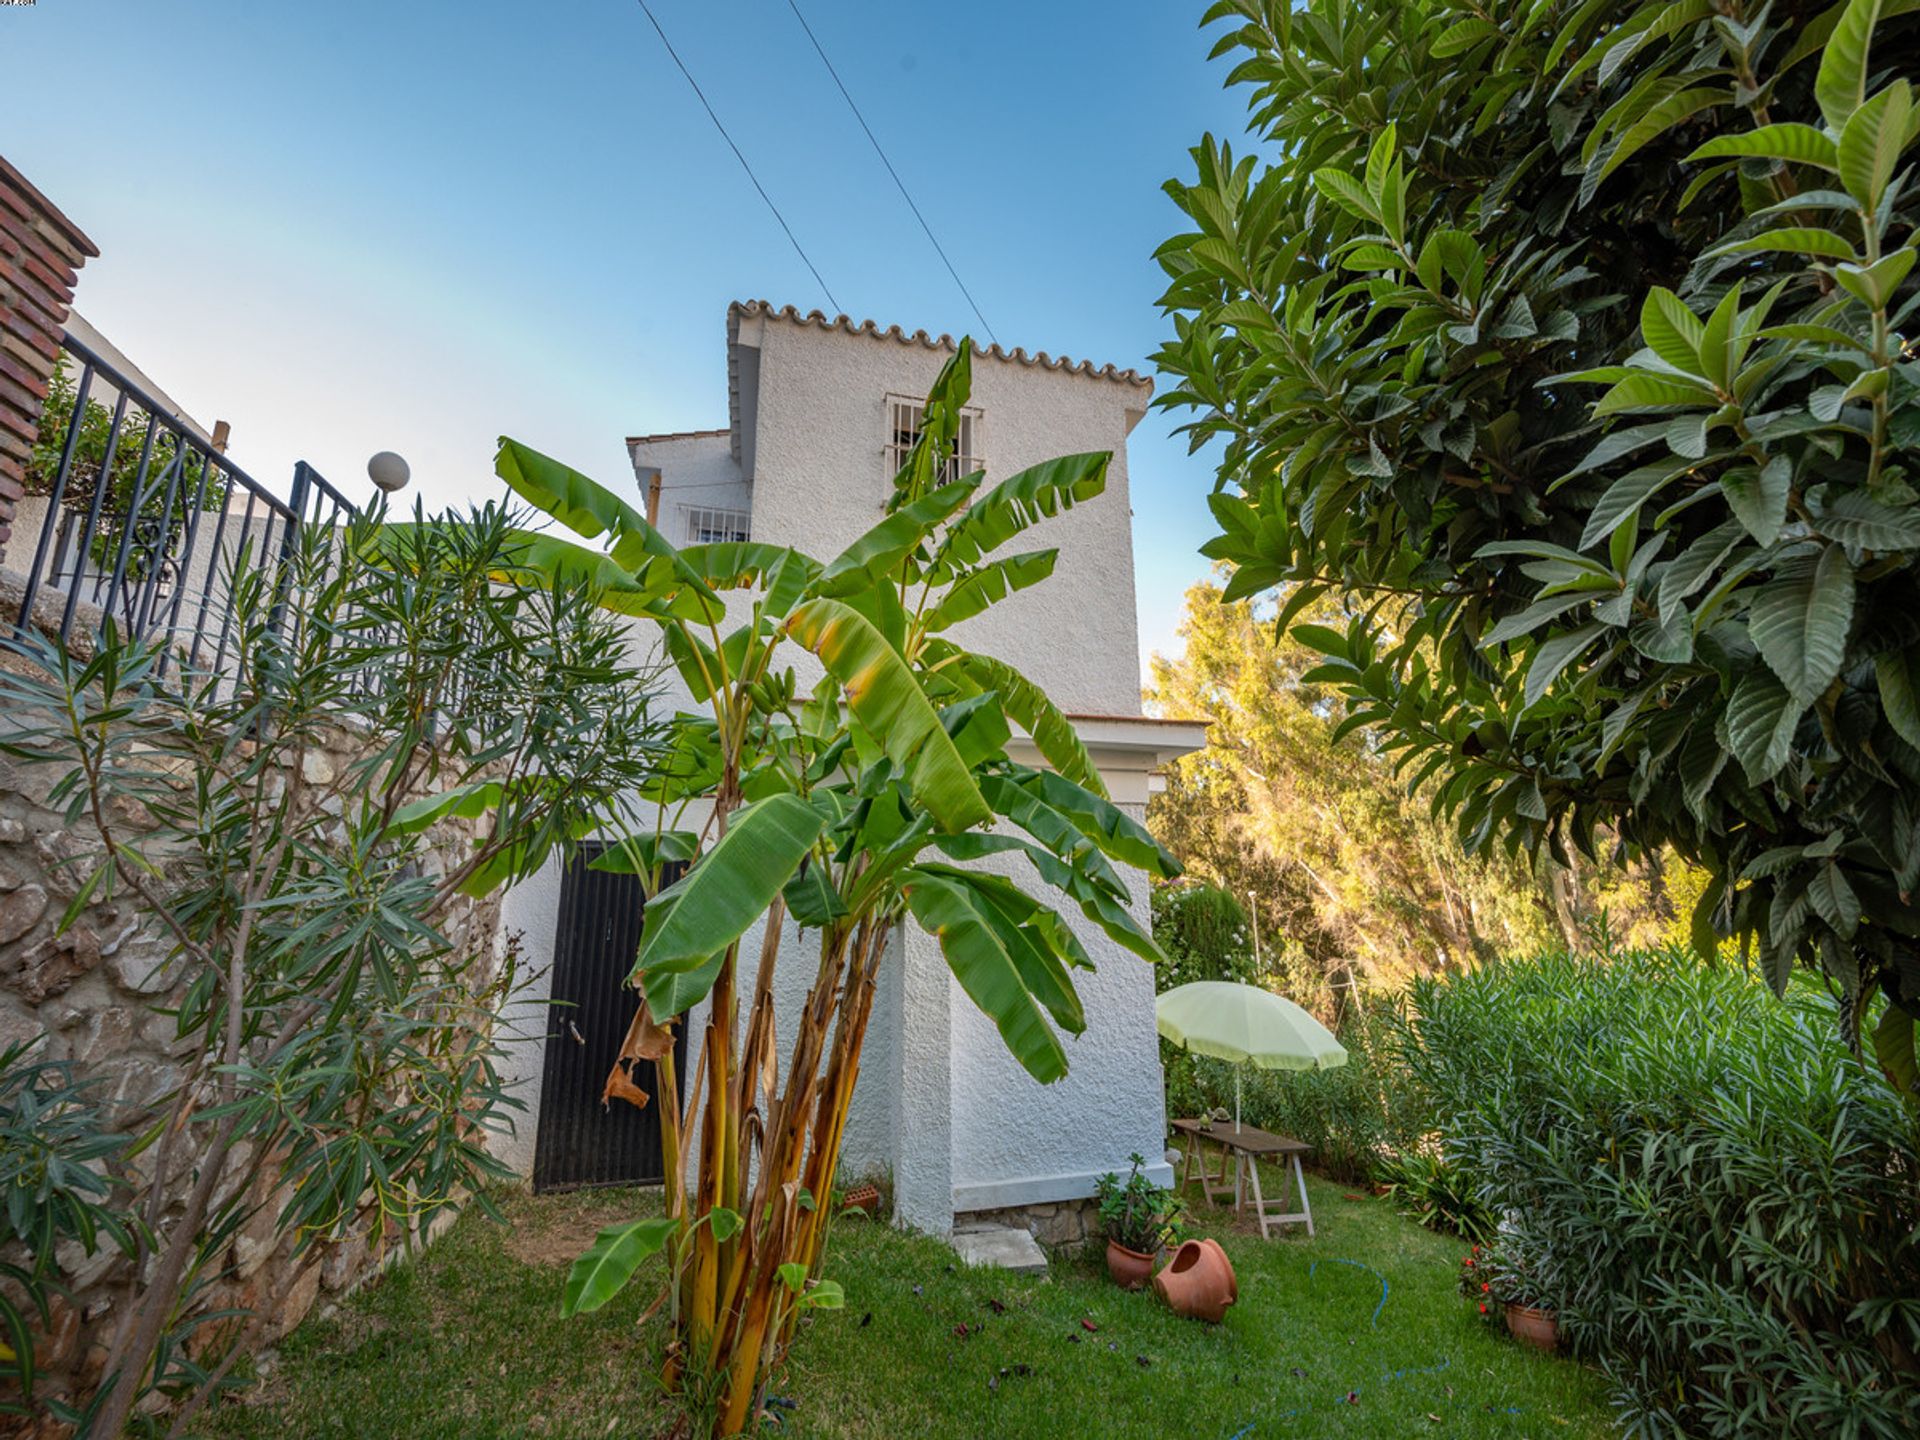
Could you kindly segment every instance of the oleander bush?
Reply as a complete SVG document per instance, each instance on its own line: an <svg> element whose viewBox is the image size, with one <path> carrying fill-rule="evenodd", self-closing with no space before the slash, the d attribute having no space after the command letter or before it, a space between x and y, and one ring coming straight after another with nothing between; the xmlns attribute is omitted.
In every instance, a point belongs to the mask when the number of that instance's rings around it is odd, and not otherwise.
<svg viewBox="0 0 1920 1440"><path fill-rule="evenodd" d="M1416 983L1398 1058L1441 1134L1443 1152L1502 1219L1500 1245L1545 1285L1571 1348L1604 1368L1632 1435L1906 1437L1920 1431L1920 1157L1909 1112L1877 1068L1833 1042L1835 1000L1812 980L1792 986L1782 1002L1738 967L1704 968L1685 950L1594 957L1549 956Z"/></svg>

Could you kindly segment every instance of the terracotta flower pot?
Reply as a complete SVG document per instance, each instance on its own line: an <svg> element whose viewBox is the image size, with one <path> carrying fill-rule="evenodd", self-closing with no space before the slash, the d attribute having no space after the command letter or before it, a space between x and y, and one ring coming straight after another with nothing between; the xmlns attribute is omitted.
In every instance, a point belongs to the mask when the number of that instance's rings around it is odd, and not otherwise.
<svg viewBox="0 0 1920 1440"><path fill-rule="evenodd" d="M1132 1290L1142 1288L1153 1275L1154 1256L1127 1248L1109 1239L1106 1252L1107 1264L1111 1278L1123 1289Z"/></svg>
<svg viewBox="0 0 1920 1440"><path fill-rule="evenodd" d="M1231 1264L1222 1248L1212 1238L1182 1243L1169 1263L1154 1280L1155 1288L1165 1302L1178 1314L1219 1324L1228 1308L1237 1302L1237 1281Z"/></svg>
<svg viewBox="0 0 1920 1440"><path fill-rule="evenodd" d="M1544 1351L1551 1352L1557 1348L1558 1338L1557 1320L1554 1311L1509 1302L1505 1307L1505 1319L1510 1332L1516 1339Z"/></svg>

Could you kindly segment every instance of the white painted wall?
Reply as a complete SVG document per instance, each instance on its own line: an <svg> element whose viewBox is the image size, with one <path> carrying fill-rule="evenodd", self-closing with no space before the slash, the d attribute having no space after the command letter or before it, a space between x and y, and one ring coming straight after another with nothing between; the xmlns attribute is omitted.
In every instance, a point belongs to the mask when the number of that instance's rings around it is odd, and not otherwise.
<svg viewBox="0 0 1920 1440"><path fill-rule="evenodd" d="M1164 1119L1150 967L1113 943L1063 901L1098 969L1077 977L1089 1028L1067 1042L1070 1074L1055 1086L1038 1086L1007 1053L997 1032L954 981L933 939L908 925L884 965L843 1150L843 1175L891 1168L900 1221L943 1234L957 1211L1036 1203L1091 1194L1093 1178L1140 1151L1160 1165ZM698 432L630 441L639 506L656 471L661 478L659 525L674 543L687 543L681 506L751 509L752 537L829 558L881 519L891 480L886 454L889 395L923 396L949 352L753 312L739 318L734 371L752 377L735 395L747 475L729 433ZM1106 494L1030 530L1008 549L1060 548L1054 579L1010 599L955 632L960 642L1015 664L1071 713L1140 716L1125 439L1147 399L1146 385L977 355L971 404L982 412L980 447L990 483L1061 453L1114 451ZM507 926L520 928L530 971L551 964L558 875L552 866L507 897ZM815 941L794 929L783 941L776 977L776 1017L783 1062L815 971ZM1121 743L1095 750L1117 795L1143 814L1147 759ZM509 1068L535 1116L541 1059L538 1044L523 1046ZM531 1120L522 1123L512 1164L531 1167ZM804 687L818 678L818 665L797 649L792 658ZM688 1016L692 1059L706 1020L704 1004ZM743 969L756 963L759 927L742 940ZM1146 879L1136 876L1135 914L1147 919ZM678 680L669 680L669 709L690 703ZM539 1036L539 1018L516 1009L521 1031ZM523 1007L544 1002L544 978L527 991ZM742 619L751 597L734 593L729 606Z"/></svg>

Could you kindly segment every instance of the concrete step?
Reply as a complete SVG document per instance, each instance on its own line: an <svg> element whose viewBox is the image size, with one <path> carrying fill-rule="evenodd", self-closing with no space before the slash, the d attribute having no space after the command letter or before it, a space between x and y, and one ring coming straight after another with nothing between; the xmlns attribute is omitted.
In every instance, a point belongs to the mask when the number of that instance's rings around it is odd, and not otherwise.
<svg viewBox="0 0 1920 1440"><path fill-rule="evenodd" d="M951 1245L969 1266L993 1266L1021 1274L1046 1275L1048 1266L1046 1254L1028 1231L1018 1228L995 1227L956 1231L951 1238Z"/></svg>

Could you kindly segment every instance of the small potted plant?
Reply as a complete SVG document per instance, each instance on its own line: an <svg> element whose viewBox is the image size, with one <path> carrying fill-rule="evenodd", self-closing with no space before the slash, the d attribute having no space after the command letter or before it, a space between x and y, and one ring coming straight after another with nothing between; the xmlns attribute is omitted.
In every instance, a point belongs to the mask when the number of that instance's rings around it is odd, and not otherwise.
<svg viewBox="0 0 1920 1440"><path fill-rule="evenodd" d="M1558 1347L1557 1315L1548 1300L1549 1290L1538 1265L1530 1261L1511 1236L1504 1234L1484 1245L1474 1245L1462 1264L1462 1289L1478 1303L1479 1313L1491 1323L1503 1321L1510 1334L1523 1343L1551 1353Z"/></svg>
<svg viewBox="0 0 1920 1440"><path fill-rule="evenodd" d="M1137 1152L1131 1156L1131 1172L1124 1182L1112 1171L1096 1180L1096 1199L1101 1226L1107 1241L1107 1263L1110 1275L1124 1289L1139 1289L1151 1279L1156 1255L1179 1235L1180 1202L1174 1192L1155 1184L1140 1172L1145 1158Z"/></svg>

